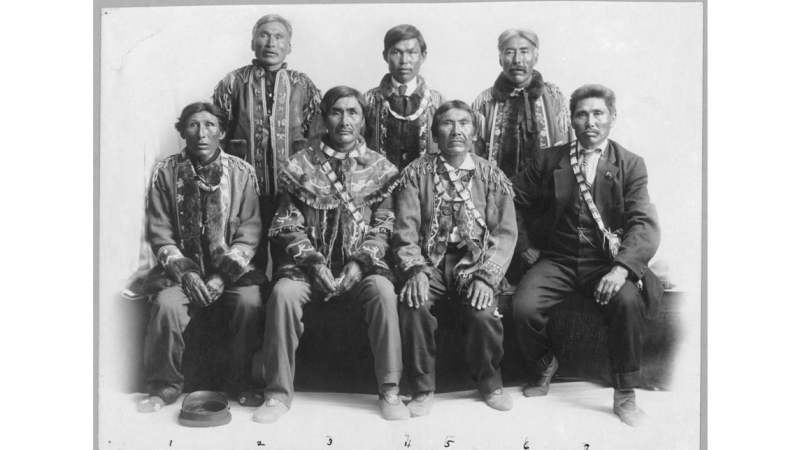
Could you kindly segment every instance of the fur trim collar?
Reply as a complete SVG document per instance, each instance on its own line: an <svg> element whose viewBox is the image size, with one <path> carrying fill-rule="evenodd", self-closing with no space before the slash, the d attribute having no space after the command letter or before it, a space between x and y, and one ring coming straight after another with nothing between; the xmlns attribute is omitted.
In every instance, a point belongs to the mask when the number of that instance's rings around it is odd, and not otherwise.
<svg viewBox="0 0 800 450"><path fill-rule="evenodd" d="M495 82L492 88L492 97L499 102L505 102L516 88L506 77L502 72ZM543 78L540 72L534 70L533 73L531 83L524 89L532 100L538 99L543 94L544 86Z"/></svg>

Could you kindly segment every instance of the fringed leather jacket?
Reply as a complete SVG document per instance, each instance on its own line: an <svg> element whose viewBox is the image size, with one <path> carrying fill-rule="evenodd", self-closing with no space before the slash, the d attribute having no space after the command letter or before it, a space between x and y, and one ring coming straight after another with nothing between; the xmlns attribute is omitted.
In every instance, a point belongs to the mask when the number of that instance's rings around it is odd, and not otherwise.
<svg viewBox="0 0 800 450"><path fill-rule="evenodd" d="M179 285L184 272L196 272L205 279L214 274L220 275L228 286L261 284L266 281L265 275L258 273L250 263L261 238L262 226L260 218L257 185L253 168L244 161L221 150L215 160L200 168L195 168L184 149L181 153L170 156L156 164L147 197L146 218L146 238L159 262L158 266L133 280L128 288L138 295L150 295L170 286Z"/></svg>
<svg viewBox="0 0 800 450"><path fill-rule="evenodd" d="M463 244L469 249L454 269L459 288L466 288L473 279L481 279L498 292L506 287L505 275L515 248L517 233L512 187L508 179L498 168L482 158L470 154L474 162L474 169L459 174L463 185L468 187L474 207L473 214L468 207L456 205L444 199L437 191L434 173L438 174L446 190L452 191L444 165L437 155L426 155L411 163L403 172L395 190L397 217L395 225L393 249L399 271L404 282L422 271L430 276L432 268L437 266L446 253L452 228L457 225ZM482 220L475 217L474 213L481 216Z"/></svg>
<svg viewBox="0 0 800 450"><path fill-rule="evenodd" d="M390 190L390 185L398 179L398 170L382 155L367 148L362 139L354 151L347 155L335 152L323 142L306 148L291 157L287 165L282 169L279 180L282 189L281 202L269 230L269 237L278 248L280 254L274 279L286 277L301 281L309 281L308 272L315 264L324 264L331 268L334 276L348 261L357 260L363 263L364 275L381 274L393 281L390 245L395 222L395 215ZM330 157L325 151L337 154Z"/></svg>

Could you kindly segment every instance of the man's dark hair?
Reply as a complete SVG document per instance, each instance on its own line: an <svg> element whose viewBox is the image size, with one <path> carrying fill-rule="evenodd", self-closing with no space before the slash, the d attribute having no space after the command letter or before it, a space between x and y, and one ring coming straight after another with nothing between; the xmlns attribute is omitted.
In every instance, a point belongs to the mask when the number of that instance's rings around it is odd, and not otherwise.
<svg viewBox="0 0 800 450"><path fill-rule="evenodd" d="M473 126L477 128L478 124L476 113L471 108L471 107L461 100L452 100L444 103L435 111L432 122L431 129L432 133L436 134L439 124L440 118L450 110L453 109L460 109L468 112L471 118Z"/></svg>
<svg viewBox="0 0 800 450"><path fill-rule="evenodd" d="M362 111L362 115L365 115L367 111L367 102L361 93L356 89L346 86L338 86L328 90L324 95L321 101L320 110L323 117L326 116L335 103L341 98L346 97L354 97L358 102Z"/></svg>
<svg viewBox="0 0 800 450"><path fill-rule="evenodd" d="M386 34L384 38L384 45L383 56L385 60L388 55L388 49L396 43L404 40L417 39L422 53L424 54L427 48L426 43L420 31L412 25L403 24L391 28Z"/></svg>
<svg viewBox="0 0 800 450"><path fill-rule="evenodd" d="M221 132L227 132L227 127L228 123L226 114L220 107L208 102L195 102L185 107L182 111L180 116L175 124L175 128L180 133L182 137L189 119L194 114L205 111L215 116L218 120L219 124L219 128Z"/></svg>
<svg viewBox="0 0 800 450"><path fill-rule="evenodd" d="M611 115L616 115L616 108L615 104L616 100L615 93L610 88L597 84L590 84L582 86L574 91L570 98L570 116L573 117L578 102L588 98L598 98L604 101Z"/></svg>

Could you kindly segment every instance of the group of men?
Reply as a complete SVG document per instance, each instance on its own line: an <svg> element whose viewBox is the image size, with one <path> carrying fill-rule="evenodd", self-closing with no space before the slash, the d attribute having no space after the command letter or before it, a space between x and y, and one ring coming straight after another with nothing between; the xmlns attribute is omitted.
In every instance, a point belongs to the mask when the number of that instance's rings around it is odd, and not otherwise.
<svg viewBox="0 0 800 450"><path fill-rule="evenodd" d="M659 243L658 220L647 193L647 173L643 160L607 138L616 118L614 92L597 84L578 88L567 102L556 85L545 81L535 68L539 50L538 36L530 30L506 30L497 41L502 72L492 87L481 93L471 106L459 100L448 101L418 74L428 52L422 34L412 25L399 25L386 32L383 55L390 72L366 95L348 86L333 87L323 96L306 74L288 69L284 59L291 51L292 26L285 18L271 13L256 21L252 36L253 63L228 73L214 89L213 102L195 102L184 109L175 127L187 143L183 151L156 164L147 200L147 239L160 264L131 286L153 297L145 347L148 396L137 408L146 413L175 401L183 390L183 332L194 313L204 308L222 308L229 318L230 362L225 389L244 405L257 406L253 419L263 423L275 422L292 407L296 352L303 330L303 306L313 301L355 301L363 308L375 364L379 409L386 420L400 420L430 414L436 389L434 333L443 314L453 314L463 328L460 345L472 379L489 407L502 411L512 409L513 399L502 386L503 328L497 295L509 288L505 277L514 256L529 265L512 300L514 324L531 379L523 391L526 397L545 395L558 366L545 331L549 309L575 290L594 298L607 326L614 393L613 411L626 423L637 426L645 417L635 402L645 312L658 298L657 288L642 294L639 281L653 281L647 266ZM265 388L255 390L249 375L253 354L261 347ZM401 401L399 388L404 369L412 392L408 404Z"/></svg>

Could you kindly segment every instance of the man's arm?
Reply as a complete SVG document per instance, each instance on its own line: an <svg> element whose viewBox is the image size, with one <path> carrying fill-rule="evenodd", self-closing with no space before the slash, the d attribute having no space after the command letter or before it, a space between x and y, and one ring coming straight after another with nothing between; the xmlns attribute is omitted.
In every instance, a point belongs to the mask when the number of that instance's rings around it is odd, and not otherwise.
<svg viewBox="0 0 800 450"><path fill-rule="evenodd" d="M497 211L496 220L487 213L486 222L488 229L488 240L484 257L484 261L473 275L474 279L482 280L497 293L501 282L510 264L516 243L518 234L512 185L502 172L497 169L498 181L496 189L488 192L487 199L487 212L492 209L493 204Z"/></svg>
<svg viewBox="0 0 800 450"><path fill-rule="evenodd" d="M393 278L386 260L387 251L391 249L390 245L395 223L395 218L392 195L382 201L371 206L372 211L369 229L362 243L351 257L345 270L340 287L342 293L354 287L366 274L379 273L392 280Z"/></svg>
<svg viewBox="0 0 800 450"><path fill-rule="evenodd" d="M307 76L304 77L305 85L305 100L303 103L303 136L309 141L313 141L319 139L326 131L320 111L321 97L321 92Z"/></svg>
<svg viewBox="0 0 800 450"><path fill-rule="evenodd" d="M219 81L215 87L211 97L213 103L224 111L228 122L229 129L222 141L222 145L225 150L232 154L236 154L232 150L229 144L234 134L234 129L236 122L234 115L237 100L234 94L236 92L237 76L236 78L237 71L232 71ZM237 155L235 156L244 157L244 155Z"/></svg>
<svg viewBox="0 0 800 450"><path fill-rule="evenodd" d="M215 256L212 262L214 273L220 277L225 285L233 285L242 275L248 271L248 266L260 242L262 233L262 225L260 216L258 192L252 167L243 161L231 159L231 164L245 172L241 178L242 182L242 195L238 219L239 225L233 235L228 249L224 254Z"/></svg>
<svg viewBox="0 0 800 450"><path fill-rule="evenodd" d="M647 170L643 159L638 156L631 161L628 167L623 194L624 198L624 204L620 219L620 227L623 231L621 246L617 255L614 259L615 263L624 266L636 280L640 279L647 270L649 262L655 254L660 242L660 229L658 215L655 206L650 201L647 185L648 181Z"/></svg>
<svg viewBox="0 0 800 450"><path fill-rule="evenodd" d="M398 188L395 194L396 216L393 244L393 250L395 257L395 261L398 266L402 282L404 286L398 300L407 302L410 307L419 307L427 301L428 289L428 281L432 271L422 253L420 245L421 207L418 175L420 171L408 169L414 166L410 165L404 171Z"/></svg>

